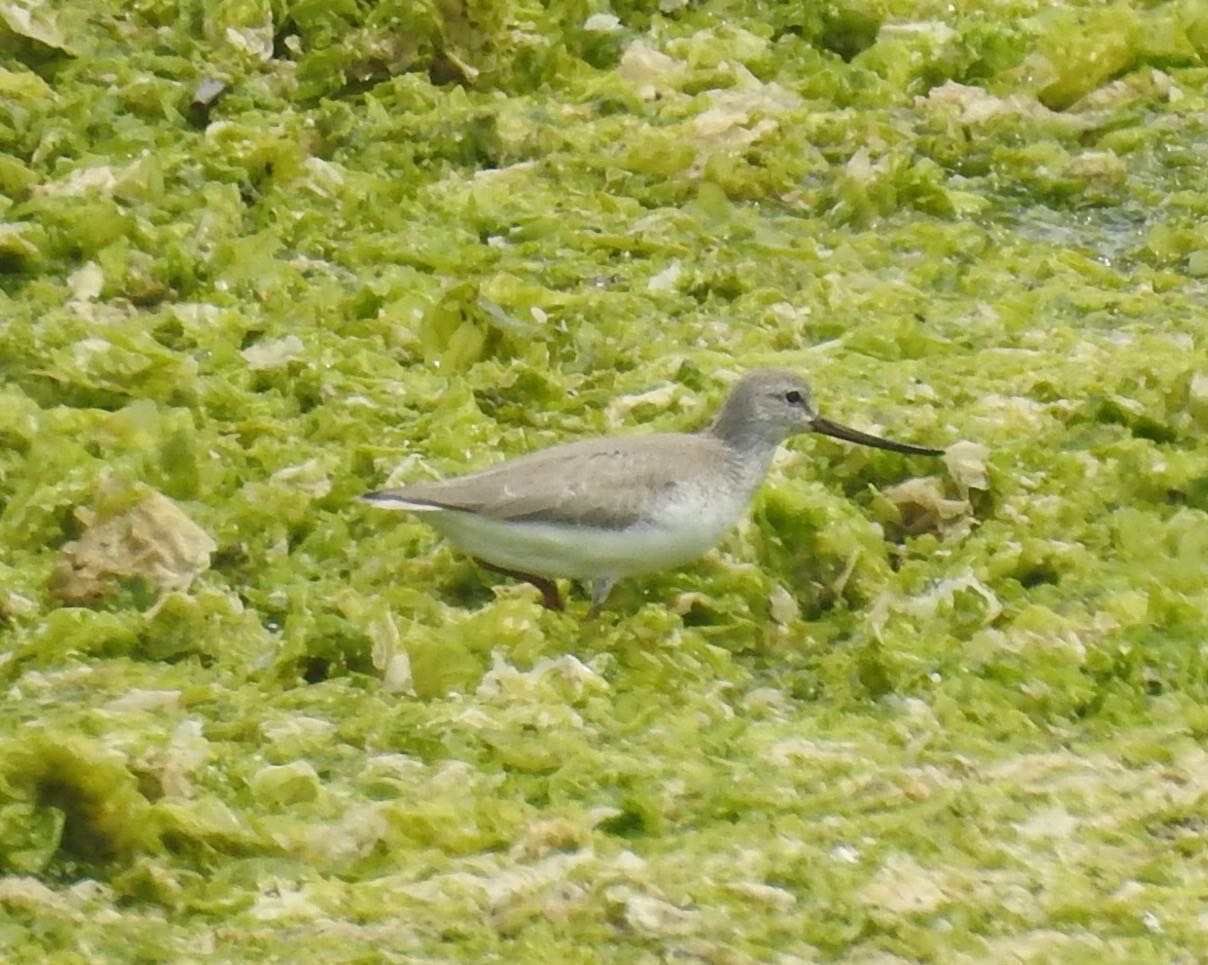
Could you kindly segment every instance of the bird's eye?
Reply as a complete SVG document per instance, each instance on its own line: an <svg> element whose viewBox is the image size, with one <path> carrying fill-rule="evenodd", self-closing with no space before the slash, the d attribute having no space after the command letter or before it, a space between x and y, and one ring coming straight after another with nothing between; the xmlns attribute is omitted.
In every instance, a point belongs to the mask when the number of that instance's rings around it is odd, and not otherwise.
<svg viewBox="0 0 1208 965"><path fill-rule="evenodd" d="M796 390L791 390L785 394L784 398L789 404L797 406L803 404L803 398L801 393Z"/></svg>

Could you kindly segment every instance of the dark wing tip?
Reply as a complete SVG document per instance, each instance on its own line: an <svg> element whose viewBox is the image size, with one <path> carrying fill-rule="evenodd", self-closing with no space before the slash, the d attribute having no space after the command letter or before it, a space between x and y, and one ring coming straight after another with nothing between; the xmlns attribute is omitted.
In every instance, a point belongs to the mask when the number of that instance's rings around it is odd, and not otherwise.
<svg viewBox="0 0 1208 965"><path fill-rule="evenodd" d="M407 496L401 490L377 490L364 493L358 497L361 501L372 503L424 503L428 501Z"/></svg>
<svg viewBox="0 0 1208 965"><path fill-rule="evenodd" d="M458 507L436 500L409 495L406 489L401 490L380 490L363 493L357 498L361 501L376 504L402 504L408 507L418 507L434 509L454 509Z"/></svg>

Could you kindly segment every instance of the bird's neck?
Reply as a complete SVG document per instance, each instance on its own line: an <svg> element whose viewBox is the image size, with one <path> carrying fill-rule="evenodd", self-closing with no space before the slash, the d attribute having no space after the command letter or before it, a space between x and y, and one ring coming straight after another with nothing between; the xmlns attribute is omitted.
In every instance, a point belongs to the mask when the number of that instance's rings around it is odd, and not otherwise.
<svg viewBox="0 0 1208 965"><path fill-rule="evenodd" d="M732 394L724 403L711 425L704 431L736 451L746 451L754 440L752 438L750 413L746 411L747 407L740 404Z"/></svg>
<svg viewBox="0 0 1208 965"><path fill-rule="evenodd" d="M766 475L781 440L748 431L727 434L717 429L725 427L720 419L704 433L720 442L727 452L731 478L737 487L750 495L759 487Z"/></svg>

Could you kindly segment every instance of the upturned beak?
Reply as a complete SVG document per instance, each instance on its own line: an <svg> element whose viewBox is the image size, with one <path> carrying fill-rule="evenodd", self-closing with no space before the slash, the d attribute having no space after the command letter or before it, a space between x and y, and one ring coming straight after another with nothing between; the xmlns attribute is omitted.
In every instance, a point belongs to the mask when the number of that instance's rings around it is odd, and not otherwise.
<svg viewBox="0 0 1208 965"><path fill-rule="evenodd" d="M809 425L813 431L838 439L871 447L902 453L936 456L943 455L944 450L893 441L859 431L831 421L818 415Z"/></svg>

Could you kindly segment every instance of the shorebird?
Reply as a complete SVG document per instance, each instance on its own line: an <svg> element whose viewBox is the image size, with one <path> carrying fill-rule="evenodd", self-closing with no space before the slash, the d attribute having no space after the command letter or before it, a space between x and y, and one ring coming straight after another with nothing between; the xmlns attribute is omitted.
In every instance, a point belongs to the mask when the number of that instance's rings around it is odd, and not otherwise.
<svg viewBox="0 0 1208 965"><path fill-rule="evenodd" d="M809 384L792 371L769 368L749 372L734 385L712 424L698 432L601 437L552 446L468 475L366 493L362 498L380 506L416 513L486 569L530 582L541 591L545 607L559 611L564 606L554 578L569 578L591 583L594 614L619 578L680 565L712 548L742 515L765 477L777 447L791 435L812 431L859 444L907 454L937 456L944 450L883 439L833 422L817 413Z"/></svg>

